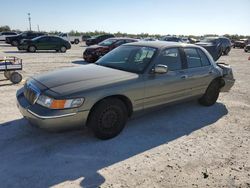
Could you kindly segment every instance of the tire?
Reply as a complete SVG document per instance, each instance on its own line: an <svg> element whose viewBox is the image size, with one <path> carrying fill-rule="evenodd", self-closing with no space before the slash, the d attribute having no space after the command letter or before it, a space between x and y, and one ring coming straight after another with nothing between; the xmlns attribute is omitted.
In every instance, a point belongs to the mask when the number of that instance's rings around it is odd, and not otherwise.
<svg viewBox="0 0 250 188"><path fill-rule="evenodd" d="M10 76L10 81L15 84L20 83L22 79L22 75L17 72L13 72Z"/></svg>
<svg viewBox="0 0 250 188"><path fill-rule="evenodd" d="M64 46L61 46L60 51L61 53L65 53L67 50L68 49Z"/></svg>
<svg viewBox="0 0 250 188"><path fill-rule="evenodd" d="M36 52L36 47L32 45L33 46L29 46L28 48L28 52L32 52L32 53Z"/></svg>
<svg viewBox="0 0 250 188"><path fill-rule="evenodd" d="M15 40L11 42L11 45L14 46L18 46L19 44L19 42Z"/></svg>
<svg viewBox="0 0 250 188"><path fill-rule="evenodd" d="M244 49L245 52L248 52L248 49Z"/></svg>
<svg viewBox="0 0 250 188"><path fill-rule="evenodd" d="M218 99L220 90L220 86L218 81L215 80L211 82L206 91L204 95L199 99L199 103L202 105L206 106L210 106L216 103L217 99Z"/></svg>
<svg viewBox="0 0 250 188"><path fill-rule="evenodd" d="M12 71L5 71L4 74L5 78L9 80L10 79L10 75L14 72Z"/></svg>
<svg viewBox="0 0 250 188"><path fill-rule="evenodd" d="M224 52L224 55L228 55L230 51L229 47L228 49L227 47Z"/></svg>
<svg viewBox="0 0 250 188"><path fill-rule="evenodd" d="M74 42L76 45L79 44L79 40L77 39L75 39Z"/></svg>
<svg viewBox="0 0 250 188"><path fill-rule="evenodd" d="M127 121L128 117L128 111L125 105L121 100L115 98L111 98L109 99L105 99L101 101L95 106L93 110L90 114L87 125L93 132L96 137L103 140L110 139L118 135L123 129Z"/></svg>

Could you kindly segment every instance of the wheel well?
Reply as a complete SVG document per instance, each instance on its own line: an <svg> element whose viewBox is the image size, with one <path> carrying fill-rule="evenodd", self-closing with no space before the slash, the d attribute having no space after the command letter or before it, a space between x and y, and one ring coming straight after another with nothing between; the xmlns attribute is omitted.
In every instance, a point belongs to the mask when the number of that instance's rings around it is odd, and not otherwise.
<svg viewBox="0 0 250 188"><path fill-rule="evenodd" d="M131 102L129 98L123 95L113 95L111 96L110 96L103 98L95 103L92 107L89 114L91 114L91 113L93 110L97 105L97 104L103 100L112 98L116 98L120 100L125 104L128 111L128 116L130 117L132 115L133 111L133 107Z"/></svg>

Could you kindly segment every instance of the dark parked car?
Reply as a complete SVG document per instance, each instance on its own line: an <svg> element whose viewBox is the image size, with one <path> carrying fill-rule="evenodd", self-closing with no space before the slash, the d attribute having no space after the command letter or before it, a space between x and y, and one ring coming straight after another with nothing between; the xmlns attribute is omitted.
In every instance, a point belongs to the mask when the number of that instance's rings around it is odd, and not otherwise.
<svg viewBox="0 0 250 188"><path fill-rule="evenodd" d="M138 40L139 39L127 38L110 38L103 41L97 45L89 46L91 47L86 48L83 54L83 57L85 61L92 63L96 61L101 57L110 51L119 46L123 44L133 42L137 42Z"/></svg>
<svg viewBox="0 0 250 188"><path fill-rule="evenodd" d="M241 39L239 40L234 42L233 47L233 48L237 48L235 47L240 48L246 48L244 47L250 43L250 40L248 39Z"/></svg>
<svg viewBox="0 0 250 188"><path fill-rule="evenodd" d="M250 44L249 44L245 46L244 50L245 52L249 52L250 50Z"/></svg>
<svg viewBox="0 0 250 188"><path fill-rule="evenodd" d="M223 54L226 55L230 52L231 48L231 42L228 38L224 37L207 37L203 39L199 42L195 44L203 47L211 54L215 61L217 61Z"/></svg>
<svg viewBox="0 0 250 188"><path fill-rule="evenodd" d="M82 41L86 41L88 39L92 37L89 35L82 35Z"/></svg>
<svg viewBox="0 0 250 188"><path fill-rule="evenodd" d="M161 38L162 41L175 42L183 42L181 38L173 36L165 36Z"/></svg>
<svg viewBox="0 0 250 188"><path fill-rule="evenodd" d="M37 37L40 36L46 35L45 33L39 32L24 32L20 34L15 36L7 37L6 36L6 41L4 41L8 44L11 44L13 46L18 46L24 38L25 39L32 39Z"/></svg>
<svg viewBox="0 0 250 188"><path fill-rule="evenodd" d="M0 32L0 41L5 41L6 39L6 37L15 36L18 34L16 32L12 32L8 31L9 32Z"/></svg>
<svg viewBox="0 0 250 188"><path fill-rule="evenodd" d="M235 82L232 70L230 66L225 64L216 64L209 53L204 48L194 45L169 42L146 42L144 41L125 44L113 50L98 60L96 64L90 64L78 67L69 68L34 76L27 80L24 86L17 91L17 105L24 117L34 125L50 130L59 130L86 126L92 130L97 137L101 139L107 139L115 137L123 130L128 118L140 111L145 111L175 102L179 102L190 99L198 99L200 103L205 106L210 106L216 103L220 93L229 91Z"/></svg>
<svg viewBox="0 0 250 188"><path fill-rule="evenodd" d="M34 52L37 50L54 50L59 51L63 53L67 51L66 50L71 48L71 46L69 42L65 40L60 37L52 36L42 36L29 40L23 40L18 47L18 50L25 50L29 52Z"/></svg>
<svg viewBox="0 0 250 188"><path fill-rule="evenodd" d="M97 44L109 38L111 38L116 37L112 34L103 34L105 35L100 35L92 37L86 40L86 45L90 46L91 45Z"/></svg>

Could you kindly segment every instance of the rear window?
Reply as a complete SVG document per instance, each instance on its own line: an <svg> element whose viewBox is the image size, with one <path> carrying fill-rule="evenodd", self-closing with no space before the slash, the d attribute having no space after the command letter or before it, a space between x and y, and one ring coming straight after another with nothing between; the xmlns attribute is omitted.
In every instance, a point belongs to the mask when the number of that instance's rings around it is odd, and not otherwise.
<svg viewBox="0 0 250 188"><path fill-rule="evenodd" d="M211 65L211 64L206 55L202 50L198 49L197 50L201 59L202 65L203 66L207 66Z"/></svg>
<svg viewBox="0 0 250 188"><path fill-rule="evenodd" d="M194 48L184 48L184 53L185 51L188 67L188 68L192 68L201 67L202 65L201 59L196 49Z"/></svg>

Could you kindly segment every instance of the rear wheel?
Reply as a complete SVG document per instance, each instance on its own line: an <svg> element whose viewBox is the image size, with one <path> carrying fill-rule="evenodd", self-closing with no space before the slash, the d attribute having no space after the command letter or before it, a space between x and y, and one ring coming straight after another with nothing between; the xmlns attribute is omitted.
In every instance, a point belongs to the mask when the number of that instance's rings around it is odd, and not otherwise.
<svg viewBox="0 0 250 188"><path fill-rule="evenodd" d="M61 46L60 51L60 52L65 53L66 51L67 50L65 46Z"/></svg>
<svg viewBox="0 0 250 188"><path fill-rule="evenodd" d="M32 53L36 52L36 47L32 45L33 46L29 46L28 48L28 52L32 52Z"/></svg>
<svg viewBox="0 0 250 188"><path fill-rule="evenodd" d="M199 103L202 105L206 106L210 106L216 103L217 99L218 99L220 90L220 86L218 81L215 80L211 82L206 91L204 95L199 99Z"/></svg>
<svg viewBox="0 0 250 188"><path fill-rule="evenodd" d="M121 100L115 98L111 98L109 99L105 99L101 101L96 105L91 113L89 118L88 121L88 127L92 130L96 137L103 140L112 138L118 135L123 129L127 120L128 116L128 111L125 105Z"/></svg>
<svg viewBox="0 0 250 188"><path fill-rule="evenodd" d="M224 55L228 55L228 54L230 50L229 48L226 48L224 52Z"/></svg>
<svg viewBox="0 0 250 188"><path fill-rule="evenodd" d="M10 81L15 84L20 83L22 79L22 75L17 72L13 72L10 76Z"/></svg>

